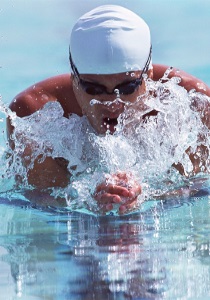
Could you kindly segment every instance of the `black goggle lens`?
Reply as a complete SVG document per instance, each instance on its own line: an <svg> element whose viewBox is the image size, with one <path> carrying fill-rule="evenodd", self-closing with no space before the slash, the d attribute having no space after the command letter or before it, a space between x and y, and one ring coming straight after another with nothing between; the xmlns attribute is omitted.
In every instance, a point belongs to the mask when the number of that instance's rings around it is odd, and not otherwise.
<svg viewBox="0 0 210 300"><path fill-rule="evenodd" d="M137 88L142 84L142 78L138 78L134 80L127 83L124 83L116 86L114 90L115 91L109 92L107 91L106 87L102 85L89 82L82 79L79 79L80 84L84 91L88 94L92 95L109 94L114 94L116 89L117 90L119 91L119 94L128 95L134 93Z"/></svg>

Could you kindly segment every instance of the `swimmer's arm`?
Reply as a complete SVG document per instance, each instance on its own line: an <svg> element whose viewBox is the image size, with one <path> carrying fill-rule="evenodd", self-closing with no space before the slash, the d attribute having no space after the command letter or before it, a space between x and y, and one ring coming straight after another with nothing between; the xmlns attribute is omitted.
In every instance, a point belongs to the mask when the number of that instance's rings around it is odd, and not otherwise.
<svg viewBox="0 0 210 300"><path fill-rule="evenodd" d="M202 98L202 102L200 97L196 97L192 97L192 109L200 113L203 124L210 130L210 102L208 97L210 97L210 89L205 83L193 76L183 71L173 68L169 74L169 78L176 76L181 78L180 85L184 87L187 91L194 90L207 96ZM207 146L205 146L205 141L202 141L202 134L200 137L200 144L197 148L195 153L192 152L190 148L186 150L187 155L188 154L193 166L192 174L185 174L185 171L181 163L176 164L172 165L183 175L187 176L192 175L192 176L202 172L208 173L209 166L208 168L207 163L208 165L209 150ZM160 65L153 65L153 80L158 80L163 77L164 73L168 68L168 66Z"/></svg>
<svg viewBox="0 0 210 300"><path fill-rule="evenodd" d="M158 191L153 193L150 198L151 201L156 200L175 200L181 198L188 198L196 196L204 187L208 181L208 177L203 177L199 178L193 178L185 185L179 188L168 190L169 191L162 193L159 189Z"/></svg>
<svg viewBox="0 0 210 300"><path fill-rule="evenodd" d="M40 163L38 157L34 162L33 168L29 170L27 175L28 177L28 183L39 189L43 189L53 187L65 187L69 183L69 179L70 175L67 170L67 165L62 164L57 162L56 160L51 157L47 157L44 161ZM30 157L32 157L32 147L27 146L23 154L22 159L23 163L26 167L31 162ZM13 139L10 138L13 132L13 126L12 126L9 118L7 118L7 133L9 144L12 150L14 150L15 146Z"/></svg>
<svg viewBox="0 0 210 300"><path fill-rule="evenodd" d="M180 77L181 79L181 81L179 85L183 87L188 91L195 89L197 93L198 92L202 93L210 97L210 89L204 82L197 78L183 71L176 68L173 68L168 77L170 78L173 77ZM158 64L154 64L153 67L153 80L157 81L162 78L165 72L169 67L169 66L162 65Z"/></svg>
<svg viewBox="0 0 210 300"><path fill-rule="evenodd" d="M52 77L35 84L22 92L16 96L13 100L10 105L10 109L17 114L18 117L23 117L28 116L32 114L43 107L47 102L52 101L57 101L61 102L64 110L64 114L68 115L71 111L77 113L77 104L71 105L74 101L72 88L71 83L70 74L64 74L58 76ZM54 159L48 156L43 163L39 163L37 159L34 164L34 168L28 172L28 182L38 188L45 188L54 186L58 186L62 187L67 185L69 179L69 175L67 171L67 167L63 166ZM7 118L7 133L9 144L12 149L15 147L14 142L11 138L14 129L11 123L10 118ZM23 159L24 161L24 157L28 157L32 156L32 149L27 148L25 151Z"/></svg>
<svg viewBox="0 0 210 300"><path fill-rule="evenodd" d="M64 110L64 115L67 115L72 112L77 113L78 107L75 97L73 92L71 79L70 74L64 74L58 76L52 77L44 80L40 82L36 83L20 93L14 98L10 105L10 109L15 112L16 112L17 116L22 117L30 115L43 107L47 102L52 101L59 101Z"/></svg>
<svg viewBox="0 0 210 300"><path fill-rule="evenodd" d="M180 77L181 81L179 85L184 87L187 91L193 90L193 89L197 92L201 93L210 97L210 87L207 86L204 82L197 78L181 70L174 68L173 68L168 77L170 78L175 76L176 77ZM200 113L202 122L206 125L209 130L210 128L210 100L207 98L202 98L202 100L195 95L195 97L192 97L192 108ZM156 64L154 65L153 66L153 80L157 81L158 80L163 77L163 76L165 72L168 68L168 66L160 65Z"/></svg>
<svg viewBox="0 0 210 300"><path fill-rule="evenodd" d="M39 189L44 189L54 187L66 187L69 183L70 175L66 168L61 167L56 161L56 160L50 157L47 157L41 164L38 160L38 159L35 160L33 169L28 170L28 183L33 186Z"/></svg>

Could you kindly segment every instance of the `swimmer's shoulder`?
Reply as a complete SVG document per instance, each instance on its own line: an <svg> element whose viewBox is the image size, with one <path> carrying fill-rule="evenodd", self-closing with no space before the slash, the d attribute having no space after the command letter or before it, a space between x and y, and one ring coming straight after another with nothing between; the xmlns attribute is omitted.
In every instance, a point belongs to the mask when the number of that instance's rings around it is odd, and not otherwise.
<svg viewBox="0 0 210 300"><path fill-rule="evenodd" d="M72 86L71 74L63 74L57 76L51 77L37 83L31 86L17 95L13 100L10 105L11 110L16 112L19 117L23 117L32 114L43 107L46 103L52 101L59 101L64 110L64 115L68 115L72 113L80 114L80 109L75 97Z"/></svg>
<svg viewBox="0 0 210 300"><path fill-rule="evenodd" d="M179 85L183 87L188 91L194 90L202 95L208 97L201 97L195 95L191 100L192 100L191 107L195 110L200 113L202 122L206 125L209 130L210 128L210 88L206 83L190 74L186 73L186 72L176 68L171 68L168 78L174 77L179 77L181 80L179 84ZM153 64L153 81L157 81L161 78L162 78L165 72L169 67L164 65L157 64Z"/></svg>
<svg viewBox="0 0 210 300"><path fill-rule="evenodd" d="M167 78L178 77L181 79L179 85L185 88L188 92L193 89L197 92L199 92L206 95L210 98L210 88L208 85L198 78L182 70L175 67L170 67L165 65L159 64L153 64L153 77L152 77L154 81L157 81L162 78L165 72L169 69L170 69L170 71Z"/></svg>

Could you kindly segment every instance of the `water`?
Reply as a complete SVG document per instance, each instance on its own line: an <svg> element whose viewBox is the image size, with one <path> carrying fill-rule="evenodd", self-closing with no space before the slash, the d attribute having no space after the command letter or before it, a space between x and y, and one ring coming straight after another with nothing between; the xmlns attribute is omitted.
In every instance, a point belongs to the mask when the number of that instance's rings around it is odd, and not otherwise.
<svg viewBox="0 0 210 300"><path fill-rule="evenodd" d="M143 185L143 191L138 200L138 207L145 200L152 198L157 189L164 194L169 191L187 184L191 186L193 171L193 166L185 150L191 148L194 153L201 140L208 150L210 141L207 127L201 122L200 114L192 109L190 105L193 100L209 101L207 97L193 91L189 93L183 88L178 86L179 78L168 79L164 76L165 83L147 80L147 93L138 98L135 103L125 103L125 111L120 117L116 132L112 135L108 133L104 136L98 136L89 123L87 117L81 117L74 115L69 118L63 117L63 110L59 102L49 102L43 108L32 115L22 118L18 117L8 109L4 111L10 115L11 123L15 129L11 138L14 142L16 148L7 151L7 159L3 156L3 168L2 172L4 181L15 177L22 178L22 187L31 189L27 182L27 174L38 158L41 163L48 156L65 158L68 162L69 172L73 175L67 188L54 188L49 191L54 197L61 196L65 198L69 208L77 209L86 207L93 212L100 213L92 195L97 187L103 180L120 171L131 174L129 180L137 179ZM186 174L190 180L182 176L171 166L180 162L183 166ZM159 111L158 115L145 120L141 119L144 113L153 110ZM26 162L23 167L22 160L23 153L27 153L27 148L33 146L33 154L29 156L30 163L27 163L28 157L24 156ZM209 170L209 160L207 156L202 171ZM102 105L97 101L93 99L91 105ZM115 207L112 213L117 213L119 207ZM118 96L114 102L121 101ZM8 166L5 170L5 159ZM203 136L198 137L201 132ZM112 176L109 180L113 181Z"/></svg>
<svg viewBox="0 0 210 300"><path fill-rule="evenodd" d="M1 294L7 293L7 299L163 299L208 299L210 294L209 281L209 200L205 196L191 199L187 202L179 201L172 203L163 202L154 204L145 211L128 217L103 217L97 218L84 214L50 211L41 211L22 205L1 205L1 219L3 223L1 227L1 268L5 271L1 272Z"/></svg>
<svg viewBox="0 0 210 300"><path fill-rule="evenodd" d="M148 89L159 91L159 101L153 101L152 96L146 103L145 110L156 109L160 111L158 119L149 121L143 128L132 115L132 107L126 107L128 117L123 116L115 136L97 137L84 116L81 120L75 115L71 120L63 118L61 109L56 103L45 106L43 111L28 118L20 119L12 115L13 120L18 126L16 133L24 132L26 137L32 138L37 146L34 158L41 152L44 158L49 148L53 148L52 156L62 155L71 161L69 168L74 164L78 165L72 181L73 188L49 191L55 196L62 194L70 205L66 208L38 207L31 203L21 193L28 188L27 182L23 182L22 189L14 189L13 174L24 175L26 171L19 162L18 155L23 149L23 143L17 144L15 162L8 169L10 158L1 158L1 173L5 177L1 179L0 216L1 220L0 237L0 299L178 299L210 299L209 227L209 177L202 174L188 181L173 170L168 171L171 164L181 159L185 166L186 172L191 174L192 166L183 154L183 150L190 145L193 149L197 144L196 134L200 131L207 134L197 114L189 108L189 100L198 96L202 102L205 97L194 94L188 94L173 81L169 81L165 90L160 82L156 85L148 80ZM80 7L73 1L49 1L12 2L2 1L0 9L3 32L1 39L3 58L0 71L2 75L0 90L3 102L7 105L12 97L21 90L41 79L55 74L68 72L68 31L77 16L98 4L93 1L89 4L83 0ZM137 10L150 23L154 39L154 61L178 66L209 82L209 68L207 56L210 42L206 39L209 5L207 1L200 1L198 6L197 1L177 1L170 10L167 1L154 2L130 1L126 6ZM90 196L96 185L105 174L118 170L120 165L122 169L131 170L142 183L144 192L143 197L139 199L139 210L128 215L119 217L114 210L111 215L101 216ZM190 197L175 197L165 200L160 196L158 201L153 200L154 194L185 185L198 192ZM5 124L5 114L2 113L1 153L6 149ZM168 22L177 11L182 12L179 22ZM199 50L193 41L197 31L199 35ZM188 28L192 21L196 26L194 31L189 33ZM72 132L74 144L70 143L66 133ZM140 143L140 151L135 151L136 145ZM57 123L62 124L58 131L55 127ZM48 114L48 123L44 117L46 110ZM121 144L121 155L119 159L118 150ZM126 5L117 0L113 3ZM208 135L205 142L209 148ZM59 138L61 145L54 142ZM12 27L17 28L14 35ZM40 16L40 11L46 12ZM207 160L206 167L210 167ZM69 201L73 194L73 201ZM138 120L141 116L139 111Z"/></svg>

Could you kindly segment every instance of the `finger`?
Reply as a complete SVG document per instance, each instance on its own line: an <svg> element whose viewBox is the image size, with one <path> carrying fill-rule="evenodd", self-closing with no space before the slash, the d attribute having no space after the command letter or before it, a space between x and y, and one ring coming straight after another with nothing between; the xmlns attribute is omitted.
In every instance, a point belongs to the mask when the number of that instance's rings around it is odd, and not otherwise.
<svg viewBox="0 0 210 300"><path fill-rule="evenodd" d="M96 187L95 191L96 195L97 193L101 193L101 192L106 190L107 186L107 184L106 183L102 183L100 184Z"/></svg>
<svg viewBox="0 0 210 300"><path fill-rule="evenodd" d="M137 198L135 198L135 199L131 201L128 203L124 204L119 207L119 214L123 214L131 210L135 207L137 202Z"/></svg>
<svg viewBox="0 0 210 300"><path fill-rule="evenodd" d="M116 176L117 178L123 180L121 179L126 180L128 179L127 173L125 172L120 172L116 174Z"/></svg>
<svg viewBox="0 0 210 300"><path fill-rule="evenodd" d="M101 205L99 206L100 210L101 213L105 213L112 210L113 209L113 205L111 204L107 204L105 205Z"/></svg>
<svg viewBox="0 0 210 300"><path fill-rule="evenodd" d="M129 197L129 193L130 193L128 189L125 187L117 185L109 185L108 188L108 192L112 194L116 194L120 196L127 197Z"/></svg>
<svg viewBox="0 0 210 300"><path fill-rule="evenodd" d="M111 203L121 203L122 201L120 196L119 195L115 195L107 193L98 193L100 194L95 194L95 196L94 197L97 202L102 204Z"/></svg>
<svg viewBox="0 0 210 300"><path fill-rule="evenodd" d="M96 194L100 194L101 193L106 192L110 194L114 194L125 197L129 197L129 190L125 187L113 184L103 184L99 185L96 189Z"/></svg>
<svg viewBox="0 0 210 300"><path fill-rule="evenodd" d="M132 199L136 198L137 196L141 194L141 186L137 184L137 185L129 190L129 197Z"/></svg>

